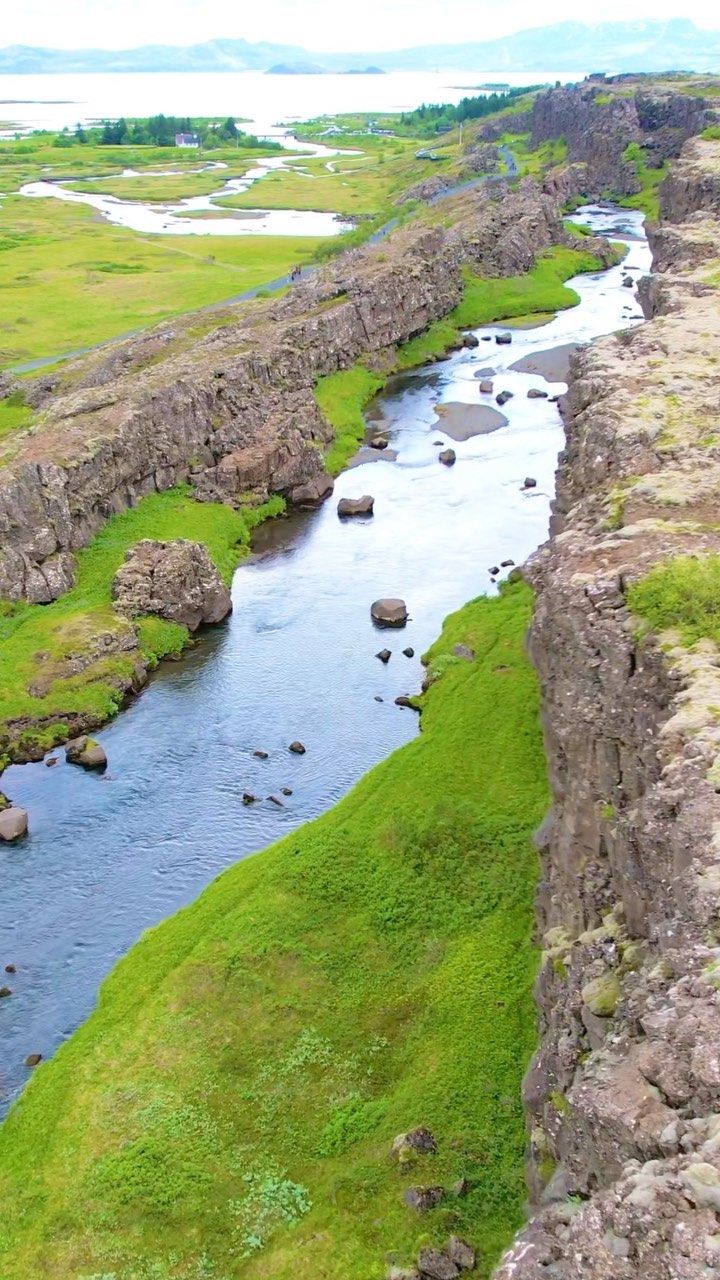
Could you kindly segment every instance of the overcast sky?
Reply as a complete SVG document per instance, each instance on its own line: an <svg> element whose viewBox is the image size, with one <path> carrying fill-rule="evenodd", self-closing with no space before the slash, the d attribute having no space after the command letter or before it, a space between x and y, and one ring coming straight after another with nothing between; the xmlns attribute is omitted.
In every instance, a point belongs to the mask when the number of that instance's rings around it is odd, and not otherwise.
<svg viewBox="0 0 720 1280"><path fill-rule="evenodd" d="M0 25L0 46L17 43L68 48L92 47L129 48L148 43L187 45L221 37L298 44L316 50L390 49L430 43L455 43L488 39L521 29L568 19L600 20L685 17L693 19L699 27L720 27L720 18L710 15L716 6L705 0L607 0L591 14L578 9L576 0L553 0L539 8L535 0L442 0L321 0L267 0L254 4L240 4L235 0L11 0L4 0Z"/></svg>

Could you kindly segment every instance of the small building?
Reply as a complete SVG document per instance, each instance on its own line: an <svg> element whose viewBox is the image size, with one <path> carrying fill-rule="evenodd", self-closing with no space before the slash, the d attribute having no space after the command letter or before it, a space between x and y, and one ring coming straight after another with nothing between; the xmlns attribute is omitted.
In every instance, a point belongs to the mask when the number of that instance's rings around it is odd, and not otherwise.
<svg viewBox="0 0 720 1280"><path fill-rule="evenodd" d="M187 133L179 133L175 135L175 145L178 147L185 147L200 148L200 140L199 135Z"/></svg>

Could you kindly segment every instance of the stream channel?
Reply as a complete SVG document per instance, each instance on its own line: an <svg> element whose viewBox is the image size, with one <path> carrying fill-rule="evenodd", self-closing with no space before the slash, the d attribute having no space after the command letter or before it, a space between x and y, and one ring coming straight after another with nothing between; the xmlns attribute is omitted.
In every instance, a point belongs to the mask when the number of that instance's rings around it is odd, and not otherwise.
<svg viewBox="0 0 720 1280"><path fill-rule="evenodd" d="M254 555L234 574L234 612L227 624L208 632L180 663L163 665L139 697L99 734L110 761L104 778L65 764L12 766L3 774L2 789L29 812L31 835L0 853L0 967L15 964L11 997L0 1001L0 1108L4 1110L29 1076L23 1061L32 1052L48 1057L91 1011L104 975L144 930L193 900L218 872L330 808L370 768L419 732L417 714L394 704L395 696L417 692L423 675L419 657L439 633L445 616L479 593L496 591L487 569L509 558L520 565L547 536L549 506L563 433L556 402L526 396L533 387L554 396L563 391L565 348L641 322L637 298L622 278L646 273L651 260L639 213L589 207L572 218L630 244L622 266L570 281L582 301L547 324L512 331L512 345L495 344L503 325L478 328L479 346L392 380L367 414L391 439L385 456L367 449L337 480L334 497L319 510L265 525L256 535ZM376 631L370 619L370 602L383 595L404 597L412 617L404 631ZM340 522L335 511L338 498L366 493L375 495L375 518ZM507 424L478 434L480 404L497 411L494 396L505 389L515 397L502 408ZM265 796L292 787L282 808L266 800L244 807L243 790ZM438 463L438 441L455 449L458 461L450 469ZM480 370L493 370L493 396L479 392ZM305 742L304 757L287 752L293 738ZM386 667L374 655L387 645L393 653ZM522 489L526 475L537 480L535 488ZM518 360L541 371L514 370ZM255 748L269 752L266 761L253 756Z"/></svg>

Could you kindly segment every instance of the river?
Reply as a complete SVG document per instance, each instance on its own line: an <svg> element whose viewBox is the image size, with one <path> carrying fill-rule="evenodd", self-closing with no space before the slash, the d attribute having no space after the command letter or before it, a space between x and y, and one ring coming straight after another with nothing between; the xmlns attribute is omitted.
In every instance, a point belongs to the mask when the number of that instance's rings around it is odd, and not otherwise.
<svg viewBox="0 0 720 1280"><path fill-rule="evenodd" d="M418 657L439 632L445 615L479 593L495 591L487 570L506 558L520 563L545 539L562 428L556 403L526 398L531 387L557 395L565 384L511 368L517 360L639 323L637 301L621 279L648 271L651 256L636 212L588 210L573 217L617 237L630 232L629 254L622 266L571 282L582 302L544 326L514 331L511 346L495 345L499 325L478 330L479 347L391 381L368 415L382 422L396 456L352 466L338 478L334 497L319 510L261 528L253 557L236 571L233 586L234 612L228 624L208 633L182 662L164 665L137 699L99 735L110 759L105 779L64 764L13 766L3 775L3 790L30 812L31 836L1 853L0 966L15 964L11 998L0 1001L0 1106L6 1106L28 1076L22 1062L30 1052L48 1056L92 1010L102 977L143 931L193 899L217 872L329 808L369 769L418 731L415 712L395 706L394 697L418 691L423 673ZM471 423L473 407L495 401L479 392L478 373L486 368L494 370L494 394L510 389L515 396L503 408L508 424L493 432L452 441L443 426ZM412 616L404 632L377 632L370 621L369 604L383 594L403 596ZM338 521L336 499L373 493L376 514L371 521ZM241 803L244 789L268 796L285 786L293 790L281 809L266 799L248 808ZM453 446L458 460L451 470L437 463L438 440ZM286 746L298 737L307 745L305 756L292 756ZM394 652L386 667L374 655L385 645ZM538 480L535 488L523 490L526 475ZM256 748L269 752L267 761L254 757ZM438 418L436 405L455 406Z"/></svg>

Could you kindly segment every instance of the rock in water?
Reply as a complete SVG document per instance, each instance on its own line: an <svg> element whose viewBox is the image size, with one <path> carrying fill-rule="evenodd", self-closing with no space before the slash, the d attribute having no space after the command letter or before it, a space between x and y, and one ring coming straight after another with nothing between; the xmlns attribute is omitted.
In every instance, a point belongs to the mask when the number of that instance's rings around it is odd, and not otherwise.
<svg viewBox="0 0 720 1280"><path fill-rule="evenodd" d="M409 618L405 601L399 598L382 598L374 602L371 607L371 615L374 622L378 625L386 627L403 627Z"/></svg>
<svg viewBox="0 0 720 1280"><path fill-rule="evenodd" d="M12 842L26 835L28 831L28 814L23 808L11 806L0 812L0 840L7 842Z"/></svg>
<svg viewBox="0 0 720 1280"><path fill-rule="evenodd" d="M100 744L90 737L83 735L68 744L65 750L66 759L68 763L75 764L89 770L104 770L108 763L106 753Z"/></svg>
<svg viewBox="0 0 720 1280"><path fill-rule="evenodd" d="M483 394L492 394L494 385L492 379L482 379L479 384L479 392Z"/></svg>
<svg viewBox="0 0 720 1280"><path fill-rule="evenodd" d="M402 650L404 655L408 658L413 658L415 652L412 647L408 647Z"/></svg>
<svg viewBox="0 0 720 1280"><path fill-rule="evenodd" d="M369 443L370 447L377 450L383 450L387 448L389 443L387 437L379 435L370 440Z"/></svg>
<svg viewBox="0 0 720 1280"><path fill-rule="evenodd" d="M387 649L383 649L375 655L383 664L387 664L392 656L392 651Z"/></svg>
<svg viewBox="0 0 720 1280"><path fill-rule="evenodd" d="M32 1068L36 1066L40 1063L42 1059L42 1055L38 1053L33 1053L28 1056L25 1061L25 1067Z"/></svg>
<svg viewBox="0 0 720 1280"><path fill-rule="evenodd" d="M169 542L143 540L130 549L113 582L112 591L116 609L131 617L147 614L154 614L194 631L203 623L219 623L232 611L232 603L229 591L203 544L182 539Z"/></svg>
<svg viewBox="0 0 720 1280"><path fill-rule="evenodd" d="M510 345L512 342L512 335L509 333L503 333L501 334L495 334L495 340L496 344L501 345Z"/></svg>
<svg viewBox="0 0 720 1280"><path fill-rule="evenodd" d="M343 498L339 500L337 511L339 517L347 517L366 516L373 515L374 499L371 495L365 495L357 499L347 498Z"/></svg>
<svg viewBox="0 0 720 1280"><path fill-rule="evenodd" d="M452 466L456 460L456 455L454 450L450 448L442 451L438 456L440 462L447 466Z"/></svg>
<svg viewBox="0 0 720 1280"><path fill-rule="evenodd" d="M290 752L300 755L305 754L306 750L305 746L299 741L295 740L289 746Z"/></svg>
<svg viewBox="0 0 720 1280"><path fill-rule="evenodd" d="M513 393L508 390L504 390L495 397L497 405L502 406L509 401L513 397Z"/></svg>
<svg viewBox="0 0 720 1280"><path fill-rule="evenodd" d="M535 478L527 476L524 480L523 485L523 489L529 489L537 487L537 481Z"/></svg>
<svg viewBox="0 0 720 1280"><path fill-rule="evenodd" d="M290 504L304 508L314 508L320 505L334 490L334 481L328 472L322 472L307 482L290 490L288 497Z"/></svg>
<svg viewBox="0 0 720 1280"><path fill-rule="evenodd" d="M546 399L548 398L548 392L535 388L531 388L527 393L527 398L532 399L537 399L541 398Z"/></svg>
<svg viewBox="0 0 720 1280"><path fill-rule="evenodd" d="M473 333L468 333L463 336L462 345L466 348L473 349L479 347L479 340Z"/></svg>

